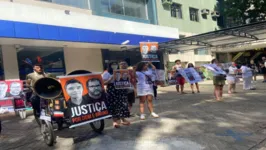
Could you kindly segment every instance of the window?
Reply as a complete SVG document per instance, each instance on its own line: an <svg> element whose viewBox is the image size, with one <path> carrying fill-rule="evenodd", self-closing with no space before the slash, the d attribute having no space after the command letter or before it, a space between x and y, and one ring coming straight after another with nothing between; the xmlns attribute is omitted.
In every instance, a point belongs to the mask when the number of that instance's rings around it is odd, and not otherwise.
<svg viewBox="0 0 266 150"><path fill-rule="evenodd" d="M90 9L90 0L42 0L40 1L45 1L54 3L64 5L75 7L85 9Z"/></svg>
<svg viewBox="0 0 266 150"><path fill-rule="evenodd" d="M26 77L26 75L33 72L32 67L33 64L40 63L43 65L45 71L57 76L58 75L63 75L65 74L65 70L64 57L63 49L59 48L50 48L44 47L46 48L38 47L24 47L23 50L21 50L17 52L18 62L19 69L20 79L24 80Z"/></svg>
<svg viewBox="0 0 266 150"><path fill-rule="evenodd" d="M189 8L190 18L191 21L199 22L199 15L198 14L199 10L194 8Z"/></svg>
<svg viewBox="0 0 266 150"><path fill-rule="evenodd" d="M174 18L182 19L183 18L182 15L182 9L180 4L174 3L171 5L171 17L176 17Z"/></svg>
<svg viewBox="0 0 266 150"><path fill-rule="evenodd" d="M200 49L195 49L194 52L195 55L209 55L209 53L207 49L205 48L198 48Z"/></svg>
<svg viewBox="0 0 266 150"><path fill-rule="evenodd" d="M103 12L107 12L121 15L134 17L138 18L147 19L148 17L147 11L147 7L146 0L101 0L101 8Z"/></svg>

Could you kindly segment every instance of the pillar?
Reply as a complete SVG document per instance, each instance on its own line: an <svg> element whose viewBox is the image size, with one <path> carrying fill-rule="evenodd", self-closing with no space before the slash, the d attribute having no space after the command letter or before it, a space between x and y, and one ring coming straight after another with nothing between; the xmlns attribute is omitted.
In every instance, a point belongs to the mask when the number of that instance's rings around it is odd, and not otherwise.
<svg viewBox="0 0 266 150"><path fill-rule="evenodd" d="M69 73L76 70L85 70L93 72L102 72L103 70L102 53L100 49L81 48L72 48L66 47L68 48L64 48L64 53L65 63L66 73Z"/></svg>
<svg viewBox="0 0 266 150"><path fill-rule="evenodd" d="M3 67L4 71L4 78L5 80L10 79L19 79L19 71L18 67L17 52L14 46L12 45L3 45L2 48Z"/></svg>

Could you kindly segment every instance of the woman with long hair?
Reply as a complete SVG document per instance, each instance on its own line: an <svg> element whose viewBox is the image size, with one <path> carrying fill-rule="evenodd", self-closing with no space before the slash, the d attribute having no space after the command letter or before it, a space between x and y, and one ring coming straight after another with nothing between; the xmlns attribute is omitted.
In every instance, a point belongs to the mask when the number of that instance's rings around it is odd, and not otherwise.
<svg viewBox="0 0 266 150"><path fill-rule="evenodd" d="M153 107L153 103L152 103L154 91L153 93L153 83L152 81L153 75L148 69L150 65L154 71L156 68L151 62L147 63L143 62L139 62L141 63L138 63L136 68L137 86L137 95L140 99L140 118L141 120L145 120L146 118L144 112L145 103L147 100L148 104L148 107L152 117L158 118L159 116L154 112Z"/></svg>
<svg viewBox="0 0 266 150"><path fill-rule="evenodd" d="M235 62L232 62L232 63L229 68L228 71L226 79L228 83L228 94L236 93L236 84L237 80L236 75L238 70L237 66Z"/></svg>
<svg viewBox="0 0 266 150"><path fill-rule="evenodd" d="M197 93L200 93L199 86L199 84L197 83L195 83L197 91ZM191 88L193 95L195 93L194 90L194 84L191 84ZM191 63L189 63L188 66L188 68L194 68L194 65Z"/></svg>
<svg viewBox="0 0 266 150"><path fill-rule="evenodd" d="M225 76L226 75L215 72L213 72L213 78L214 90L214 94L217 101L220 101L222 99L223 95L223 88L225 84ZM216 69L222 70L217 59L214 59L211 61L213 68L218 68Z"/></svg>
<svg viewBox="0 0 266 150"><path fill-rule="evenodd" d="M130 113L129 113L127 97L127 90L125 89L116 89L114 85L114 81L113 72L118 69L118 63L116 62L110 62L108 66L107 71L105 71L102 75L103 81L104 79L104 84L107 85L107 100L109 107L109 111L113 118L113 127L117 128L120 127L120 120L123 125L130 125L130 122L125 119L129 117Z"/></svg>

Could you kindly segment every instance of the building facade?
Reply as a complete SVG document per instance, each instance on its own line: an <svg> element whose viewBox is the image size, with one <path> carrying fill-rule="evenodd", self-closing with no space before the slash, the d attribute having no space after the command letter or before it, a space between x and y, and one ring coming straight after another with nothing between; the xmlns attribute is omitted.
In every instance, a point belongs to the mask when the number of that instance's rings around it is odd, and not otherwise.
<svg viewBox="0 0 266 150"><path fill-rule="evenodd" d="M163 42L179 38L179 33L177 28L167 27L158 25L156 6L155 0L139 0L135 1L129 0L11 0L0 0L0 79L25 79L26 74L32 72L32 65L36 63L43 63L45 71L60 75L68 73L75 70L83 69L95 72L102 72L104 68L104 64L113 59L117 59L121 56L128 56L125 50L138 47L140 42L149 41ZM130 52L130 57L139 58L139 54Z"/></svg>
<svg viewBox="0 0 266 150"><path fill-rule="evenodd" d="M158 24L164 26L171 27L179 29L179 34L180 38L186 37L194 35L208 32L212 31L219 30L219 26L217 25L217 21L219 14L216 6L217 4L217 0L156 0L157 4L158 20ZM207 49L197 49L195 50L186 51L178 54L169 54L168 56L169 62L173 62L177 59L179 59L185 63L185 64L189 63L193 63L197 66L210 61L212 58L211 54L209 53Z"/></svg>

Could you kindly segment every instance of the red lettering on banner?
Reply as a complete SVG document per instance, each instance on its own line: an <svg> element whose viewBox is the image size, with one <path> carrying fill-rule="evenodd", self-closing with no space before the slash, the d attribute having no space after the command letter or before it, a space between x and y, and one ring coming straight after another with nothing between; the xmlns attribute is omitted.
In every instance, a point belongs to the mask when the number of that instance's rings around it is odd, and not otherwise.
<svg viewBox="0 0 266 150"><path fill-rule="evenodd" d="M97 117L104 116L109 114L108 110L106 110L104 111L95 113L96 118Z"/></svg>
<svg viewBox="0 0 266 150"><path fill-rule="evenodd" d="M72 123L76 123L81 122L81 117L76 117L72 118Z"/></svg>
<svg viewBox="0 0 266 150"><path fill-rule="evenodd" d="M92 117L92 115L91 114L87 114L89 115L82 116L82 121L86 121L91 119Z"/></svg>

